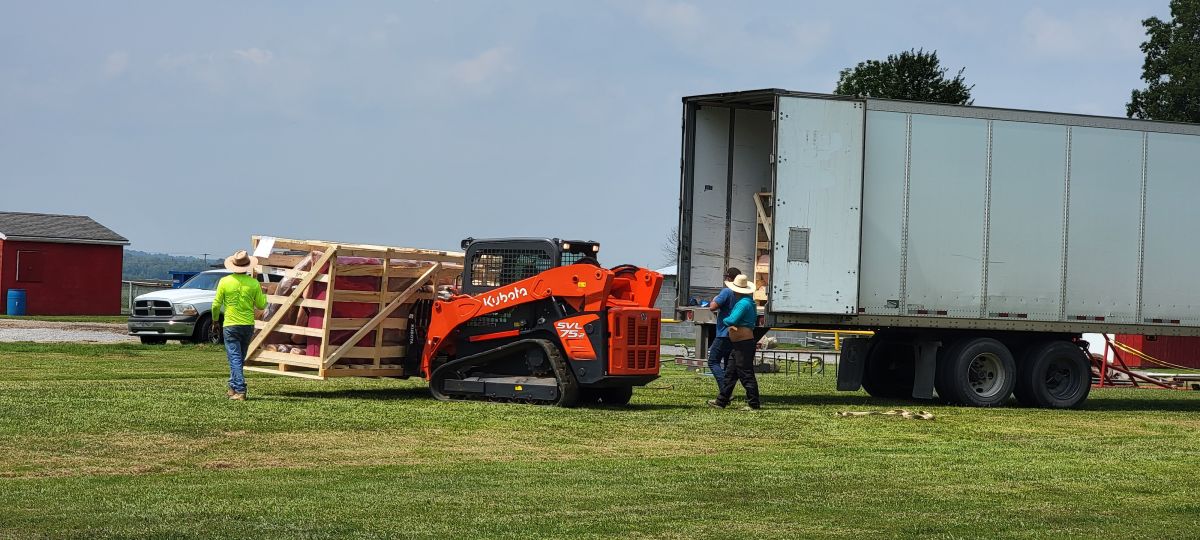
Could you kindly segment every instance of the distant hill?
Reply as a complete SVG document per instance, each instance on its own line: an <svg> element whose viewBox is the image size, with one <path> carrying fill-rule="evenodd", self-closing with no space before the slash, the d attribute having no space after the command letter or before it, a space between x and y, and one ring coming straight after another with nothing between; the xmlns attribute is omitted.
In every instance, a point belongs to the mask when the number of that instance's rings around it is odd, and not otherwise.
<svg viewBox="0 0 1200 540"><path fill-rule="evenodd" d="M209 269L201 258L184 256L175 256L158 253L150 253L126 249L124 253L123 264L123 280L163 280L170 279L169 271L175 270L182 271L200 271ZM209 259L210 265L217 261L214 259Z"/></svg>

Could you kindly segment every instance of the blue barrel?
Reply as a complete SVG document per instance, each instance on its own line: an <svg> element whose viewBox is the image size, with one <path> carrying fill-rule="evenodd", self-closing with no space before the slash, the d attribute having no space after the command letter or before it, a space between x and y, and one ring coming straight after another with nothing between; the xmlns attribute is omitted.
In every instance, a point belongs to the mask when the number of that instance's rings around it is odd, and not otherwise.
<svg viewBox="0 0 1200 540"><path fill-rule="evenodd" d="M26 291L23 289L9 289L7 293L6 314L13 316L24 316L26 312Z"/></svg>

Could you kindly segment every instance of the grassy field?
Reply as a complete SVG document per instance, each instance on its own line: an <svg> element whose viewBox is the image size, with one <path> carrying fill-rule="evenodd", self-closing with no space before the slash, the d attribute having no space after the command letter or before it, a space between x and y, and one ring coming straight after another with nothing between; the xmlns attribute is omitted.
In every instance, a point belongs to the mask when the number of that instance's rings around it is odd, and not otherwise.
<svg viewBox="0 0 1200 540"><path fill-rule="evenodd" d="M917 537L932 538L1197 538L1200 526L1200 392L1096 390L1086 410L970 409L911 404L938 414L933 422L884 417L837 418L836 411L889 408L899 404L833 390L833 378L761 375L766 409L759 412L708 409L702 402L713 394L713 382L672 367L649 388L638 390L629 409L560 409L507 404L434 402L420 381L364 380L313 381L252 376L249 402L225 400L222 352L203 346L69 345L0 345L0 537L138 537L453 538L466 537L679 538Z"/></svg>
<svg viewBox="0 0 1200 540"><path fill-rule="evenodd" d="M0 319L28 320L37 321L64 322L99 323L114 323L123 324L127 322L129 318L128 315L105 316L87 315L68 315L58 316L48 315L20 316L0 315Z"/></svg>

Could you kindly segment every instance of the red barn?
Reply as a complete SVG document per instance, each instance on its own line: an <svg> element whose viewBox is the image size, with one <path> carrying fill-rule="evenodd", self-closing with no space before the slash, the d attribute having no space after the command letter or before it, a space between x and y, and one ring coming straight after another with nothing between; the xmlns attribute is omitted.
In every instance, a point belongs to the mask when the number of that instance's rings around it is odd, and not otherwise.
<svg viewBox="0 0 1200 540"><path fill-rule="evenodd" d="M8 291L13 288L26 290L26 315L119 315L122 307L121 290L123 247L129 244L128 240L88 217L10 212L0 212L0 313L6 313Z"/></svg>
<svg viewBox="0 0 1200 540"><path fill-rule="evenodd" d="M1117 334L1115 339L1119 342L1134 348L1156 359L1179 366L1196 369L1200 369L1200 337L1174 336L1150 336ZM1135 355L1122 353L1122 357L1130 367L1137 367L1150 370L1167 367L1143 360Z"/></svg>

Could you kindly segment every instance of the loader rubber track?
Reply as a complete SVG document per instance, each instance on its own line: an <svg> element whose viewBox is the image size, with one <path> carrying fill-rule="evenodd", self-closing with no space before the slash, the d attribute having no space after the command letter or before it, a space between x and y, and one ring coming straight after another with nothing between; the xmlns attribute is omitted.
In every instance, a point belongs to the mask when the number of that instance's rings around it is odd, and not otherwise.
<svg viewBox="0 0 1200 540"><path fill-rule="evenodd" d="M434 369L429 380L429 386L431 393L436 399L444 401L455 400L475 400L517 402L564 407L574 407L579 401L581 392L578 383L558 348L553 342L545 339L530 338L518 341L484 352L450 361ZM463 372L478 367L484 366L490 361L506 357L520 350L540 346L548 359L553 369L558 388L558 398L554 400L520 399L501 399L465 394L450 394L442 391L445 380L463 377Z"/></svg>

